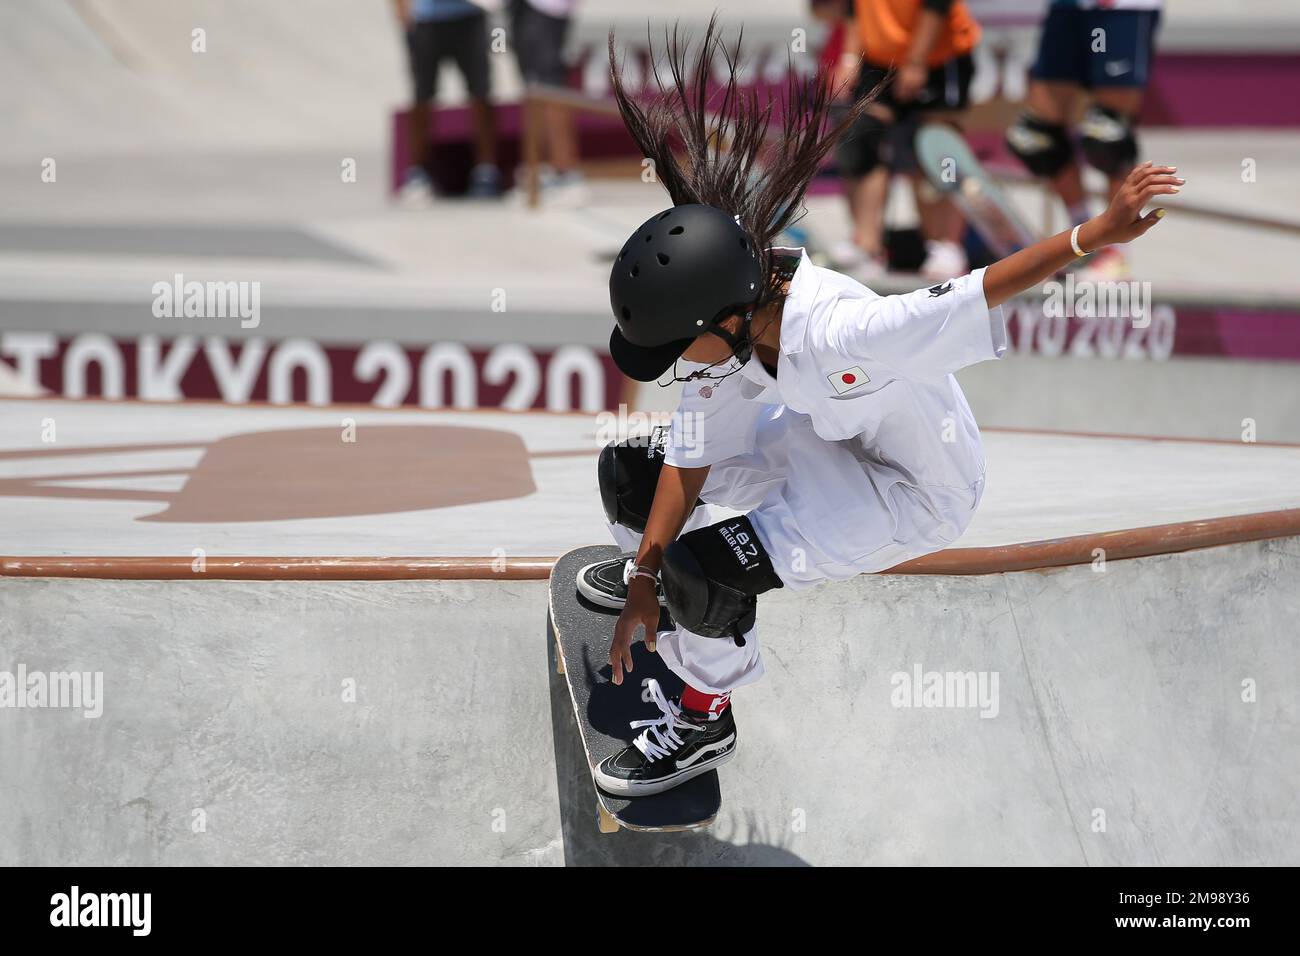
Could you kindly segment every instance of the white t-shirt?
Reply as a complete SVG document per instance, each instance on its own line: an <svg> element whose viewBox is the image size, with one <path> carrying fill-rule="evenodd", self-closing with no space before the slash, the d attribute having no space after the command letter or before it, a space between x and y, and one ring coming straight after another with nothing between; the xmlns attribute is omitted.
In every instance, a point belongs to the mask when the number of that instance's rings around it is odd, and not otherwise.
<svg viewBox="0 0 1300 956"><path fill-rule="evenodd" d="M699 468L752 452L760 416L778 404L808 416L818 437L831 442L860 437L874 458L918 486L969 488L984 476L984 458L978 428L953 373L963 367L1002 356L1009 344L1002 307L989 310L983 292L983 270L909 294L881 297L849 277L815 266L800 249L801 259L784 303L777 377L774 381L755 356L736 374L721 381L697 380L686 383L666 444L665 462L676 467ZM692 371L703 367L683 362ZM729 368L713 369L719 376Z"/></svg>

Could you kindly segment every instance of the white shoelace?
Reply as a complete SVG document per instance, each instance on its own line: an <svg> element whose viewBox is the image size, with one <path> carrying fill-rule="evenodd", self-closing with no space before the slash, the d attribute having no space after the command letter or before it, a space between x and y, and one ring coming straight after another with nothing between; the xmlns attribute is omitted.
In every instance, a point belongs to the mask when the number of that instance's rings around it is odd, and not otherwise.
<svg viewBox="0 0 1300 956"><path fill-rule="evenodd" d="M677 729L700 730L698 726L682 719L680 707L665 696L656 679L648 679L645 686L649 690L652 700L661 709L661 717L631 722L631 728L647 727L645 731L632 742L648 761L653 761L670 755L685 743Z"/></svg>

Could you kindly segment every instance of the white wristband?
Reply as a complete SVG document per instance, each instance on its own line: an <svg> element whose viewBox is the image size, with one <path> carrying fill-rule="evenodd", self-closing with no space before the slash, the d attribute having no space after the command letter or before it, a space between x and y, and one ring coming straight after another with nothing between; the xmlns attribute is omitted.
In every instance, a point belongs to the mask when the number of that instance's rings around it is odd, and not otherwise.
<svg viewBox="0 0 1300 956"><path fill-rule="evenodd" d="M1070 241L1072 249L1077 257L1083 257L1089 254L1082 249L1079 244L1078 239L1079 232L1082 224L1074 226L1070 236Z"/></svg>
<svg viewBox="0 0 1300 956"><path fill-rule="evenodd" d="M638 577L645 577L657 584L659 576L643 566L629 562L629 566L625 569L624 584L630 584L632 580Z"/></svg>

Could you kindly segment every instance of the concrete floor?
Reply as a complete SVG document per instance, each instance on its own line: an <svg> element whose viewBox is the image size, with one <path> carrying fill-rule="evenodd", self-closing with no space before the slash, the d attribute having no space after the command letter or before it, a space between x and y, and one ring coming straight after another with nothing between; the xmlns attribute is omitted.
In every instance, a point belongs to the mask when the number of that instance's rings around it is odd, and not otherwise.
<svg viewBox="0 0 1300 956"><path fill-rule="evenodd" d="M550 556L607 539L593 464L601 446L615 436L616 417L572 414L395 410L123 402L83 402L38 400L0 401L0 491L9 514L0 527L0 555L191 555L261 555ZM979 513L957 547L990 547L1082 534L1300 507L1300 447L992 431L985 434L989 481ZM356 441L343 440L352 421Z"/></svg>
<svg viewBox="0 0 1300 956"><path fill-rule="evenodd" d="M1294 865L1300 862L1300 660L1294 645L1300 551L1294 538L1057 571L960 578L873 575L795 596L777 591L759 601L766 678L735 695L740 750L721 772L724 807L714 827L687 834L597 833L594 798L566 690L547 654L545 582L191 582L0 578L0 671L80 671L102 674L102 716L88 719L78 709L0 711L0 865L433 864L460 865L941 865ZM944 706L905 707L898 688L917 671L980 680L989 693L977 707L949 697Z"/></svg>

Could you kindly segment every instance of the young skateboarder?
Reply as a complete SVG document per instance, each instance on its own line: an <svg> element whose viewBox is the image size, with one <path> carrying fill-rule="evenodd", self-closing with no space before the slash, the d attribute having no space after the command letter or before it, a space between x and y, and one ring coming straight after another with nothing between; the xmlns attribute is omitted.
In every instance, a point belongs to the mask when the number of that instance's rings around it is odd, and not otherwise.
<svg viewBox="0 0 1300 956"><path fill-rule="evenodd" d="M978 428L952 372L1001 355L1008 345L1001 303L1048 278L1076 257L1144 235L1164 213L1142 210L1154 197L1179 191L1175 168L1143 164L1128 177L1104 213L983 269L927 289L882 298L852 279L812 264L802 250L771 248L771 239L800 214L807 184L836 138L863 108L861 103L836 128L825 130L832 92L826 79L791 80L773 153L759 163L772 110L736 87L737 50L725 50L731 77L720 95L704 91L720 42L712 23L693 62L675 34L667 49L675 84L661 98L641 106L624 91L610 46L614 88L623 119L674 203L636 229L617 256L608 285L616 327L609 346L621 370L638 381L683 381L682 399L671 425L653 439L611 444L599 457L600 494L615 537L632 555L582 569L576 586L587 599L621 609L608 659L617 684L632 667L631 643L639 629L653 645L662 599L677 627L657 636L657 651L687 686L678 702L649 687L659 710L632 746L601 763L596 775L601 788L620 795L663 792L733 757L738 739L729 696L764 674L755 621L757 595L776 588L798 589L887 568L952 544L968 526L984 489L985 465ZM711 525L701 501L742 513Z"/></svg>

